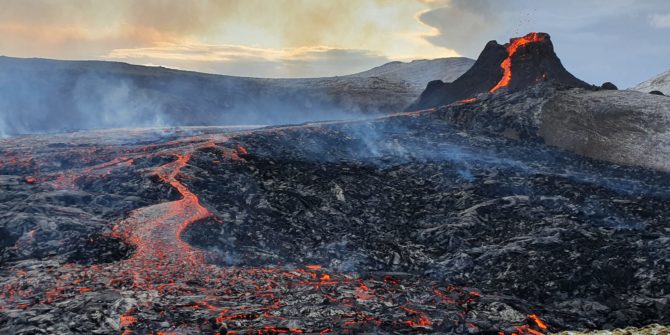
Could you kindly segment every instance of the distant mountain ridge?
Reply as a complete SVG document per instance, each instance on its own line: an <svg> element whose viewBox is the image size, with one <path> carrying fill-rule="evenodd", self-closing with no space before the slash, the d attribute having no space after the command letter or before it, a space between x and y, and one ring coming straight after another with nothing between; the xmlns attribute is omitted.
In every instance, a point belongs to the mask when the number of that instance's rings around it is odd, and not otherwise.
<svg viewBox="0 0 670 335"><path fill-rule="evenodd" d="M433 80L440 80L444 82L451 82L455 80L472 67L476 60L464 57L455 57L453 58L443 58L428 60L415 60L406 63L398 61L390 62L366 71L350 75L350 77L377 77L395 81L404 81L410 83L412 86L422 90L426 87L427 83Z"/></svg>
<svg viewBox="0 0 670 335"><path fill-rule="evenodd" d="M158 67L141 66L117 62L95 61L69 61L0 57L0 134L12 134L61 131L96 128L260 124L275 124L348 118L401 111L418 97L428 81L443 78L456 78L468 69L468 60L463 58L427 60L406 63L394 62L357 74L333 77L294 79L269 79L209 74Z"/></svg>

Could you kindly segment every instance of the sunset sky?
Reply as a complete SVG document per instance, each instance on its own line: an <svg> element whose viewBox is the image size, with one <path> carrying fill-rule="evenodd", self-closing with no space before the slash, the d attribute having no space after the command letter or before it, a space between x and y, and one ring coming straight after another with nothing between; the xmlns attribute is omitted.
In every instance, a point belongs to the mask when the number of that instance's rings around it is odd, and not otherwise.
<svg viewBox="0 0 670 335"><path fill-rule="evenodd" d="M121 0L108 1L74 0L3 0L0 11L0 55L65 59L88 59L122 61L136 64L155 65L214 73L264 77L310 77L353 73L394 60L408 60L456 56L460 55L475 58L486 42L493 39L501 41L532 31L543 31L551 34L558 54L568 69L581 78L593 83L612 81L621 87L628 87L670 68L670 1L664 0L565 0L557 1L517 0L258 0L201 1Z"/></svg>

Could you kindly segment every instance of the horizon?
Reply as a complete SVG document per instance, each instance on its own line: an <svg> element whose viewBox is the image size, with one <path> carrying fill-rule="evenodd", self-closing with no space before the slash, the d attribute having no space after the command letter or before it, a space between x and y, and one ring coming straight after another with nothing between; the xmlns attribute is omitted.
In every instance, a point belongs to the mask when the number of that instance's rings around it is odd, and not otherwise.
<svg viewBox="0 0 670 335"><path fill-rule="evenodd" d="M531 31L548 32L552 37L556 51L566 68L578 77L594 85L609 81L622 88L628 88L670 69L669 44L658 43L670 30L670 3L658 0L639 2L628 0L609 1L605 6L595 0L535 3L529 0L496 1L488 0L418 0L398 3L384 0L357 1L330 3L309 0L264 2L258 1L197 2L185 4L175 1L132 2L126 1L104 4L75 0L56 3L44 0L8 1L0 14L0 30L6 38L0 41L0 53L8 57L65 60L117 61L134 65L161 66L172 69L224 75L264 78L313 78L354 74L394 61L463 57L475 59L488 41L495 40L504 45L511 37L521 36Z"/></svg>
<svg viewBox="0 0 670 335"><path fill-rule="evenodd" d="M457 56L428 59L396 60L391 60L356 72L350 73L338 74L330 76L316 77L255 77L251 76L235 75L224 73L205 72L191 69L186 69L154 64L141 64L118 60L83 59L63 59L55 58L33 57L17 57L8 55L0 54L0 58L6 58L22 60L37 60L63 62L89 62L112 63L151 68L161 68L171 70L187 72L193 72L208 75L223 76L247 78L258 79L276 79L281 80L298 79L314 79L355 75L370 70L381 67L388 64L396 63L409 64L414 62L433 61L451 59L465 59L473 61L477 59L463 56Z"/></svg>

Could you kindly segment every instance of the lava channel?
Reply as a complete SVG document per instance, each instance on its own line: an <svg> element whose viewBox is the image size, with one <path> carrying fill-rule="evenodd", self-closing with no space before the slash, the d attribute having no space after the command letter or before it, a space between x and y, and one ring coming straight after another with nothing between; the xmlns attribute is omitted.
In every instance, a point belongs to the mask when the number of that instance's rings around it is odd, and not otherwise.
<svg viewBox="0 0 670 335"><path fill-rule="evenodd" d="M512 58L517 51L520 47L530 43L539 42L544 40L544 36L540 34L536 33L531 33L525 36L513 39L508 43L506 48L508 55L505 59L501 64L501 68L503 69L503 75L501 79L489 92L492 93L504 87L508 86L512 78Z"/></svg>

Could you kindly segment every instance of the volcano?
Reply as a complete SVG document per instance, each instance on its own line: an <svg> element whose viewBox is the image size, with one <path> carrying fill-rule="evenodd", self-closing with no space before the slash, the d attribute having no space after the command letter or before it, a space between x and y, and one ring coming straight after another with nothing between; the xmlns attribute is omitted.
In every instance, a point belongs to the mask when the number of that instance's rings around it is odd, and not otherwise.
<svg viewBox="0 0 670 335"><path fill-rule="evenodd" d="M474 98L470 103L453 103L433 109L354 121L337 121L248 129L229 127L194 127L159 129L118 129L0 139L0 316L0 334L400 334L537 335L582 329L645 327L653 334L669 334L670 312L670 128L670 98L632 91L590 90L561 66L546 34L531 34L503 46L490 42L472 70L435 96L435 101Z"/></svg>
<svg viewBox="0 0 670 335"><path fill-rule="evenodd" d="M471 101L480 93L493 93L503 90L510 92L518 91L541 82L548 82L556 85L586 88L591 86L575 77L565 69L555 52L549 34L532 32L522 37L512 38L506 45L501 45L494 41L488 42L475 63L467 72L451 83L446 83L439 80L431 81L418 99L407 108L407 110L416 110L432 108L452 103L458 101Z"/></svg>

